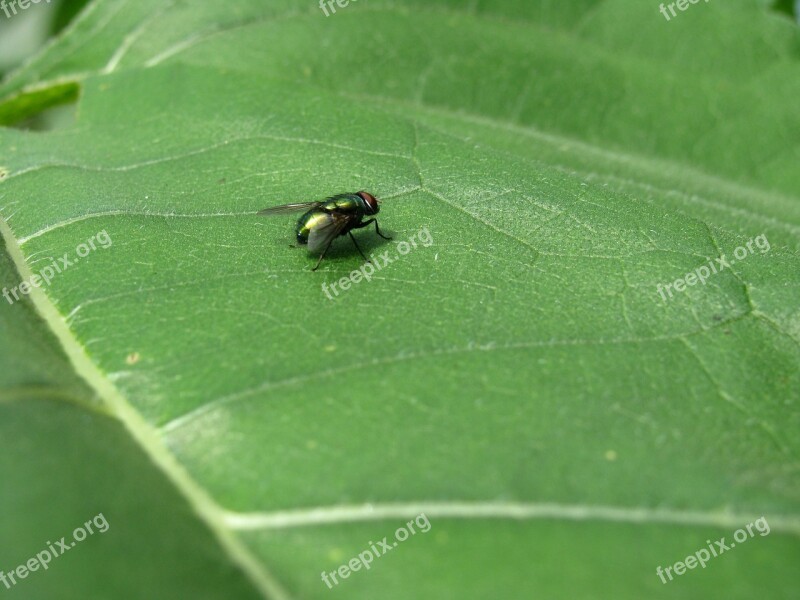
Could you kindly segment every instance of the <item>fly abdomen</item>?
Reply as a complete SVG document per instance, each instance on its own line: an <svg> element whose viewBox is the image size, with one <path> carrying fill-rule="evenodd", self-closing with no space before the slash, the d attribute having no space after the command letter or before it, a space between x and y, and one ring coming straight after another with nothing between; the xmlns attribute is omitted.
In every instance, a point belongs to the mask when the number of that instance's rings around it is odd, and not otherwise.
<svg viewBox="0 0 800 600"><path fill-rule="evenodd" d="M298 244L305 245L308 243L309 236L312 230L326 223L329 217L325 211L319 208L315 208L305 213L299 218L296 229L296 236Z"/></svg>

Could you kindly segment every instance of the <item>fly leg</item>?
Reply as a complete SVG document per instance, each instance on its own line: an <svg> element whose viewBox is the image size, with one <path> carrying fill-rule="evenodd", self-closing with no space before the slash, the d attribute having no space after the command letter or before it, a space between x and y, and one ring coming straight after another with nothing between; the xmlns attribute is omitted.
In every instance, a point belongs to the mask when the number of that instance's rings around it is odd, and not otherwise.
<svg viewBox="0 0 800 600"><path fill-rule="evenodd" d="M312 272L318 270L316 269L320 266L321 262L331 246L335 238L336 237L332 237L330 241L328 243L324 250L321 254L315 266L312 270Z"/></svg>
<svg viewBox="0 0 800 600"><path fill-rule="evenodd" d="M355 229L362 228L367 226L370 224L374 223L376 232L379 236L387 240L391 240L393 238L383 235L379 228L377 220L374 218L372 218L352 228Z"/></svg>
<svg viewBox="0 0 800 600"><path fill-rule="evenodd" d="M363 259L367 262L371 262L364 254L363 252L358 245L355 238L350 231L348 233L352 241L356 248L359 252Z"/></svg>

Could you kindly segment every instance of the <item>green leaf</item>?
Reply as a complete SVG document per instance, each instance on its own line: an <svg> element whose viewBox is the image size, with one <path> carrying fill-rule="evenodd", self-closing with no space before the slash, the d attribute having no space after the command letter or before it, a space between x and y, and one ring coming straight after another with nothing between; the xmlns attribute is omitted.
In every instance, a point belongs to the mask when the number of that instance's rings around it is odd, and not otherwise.
<svg viewBox="0 0 800 600"><path fill-rule="evenodd" d="M166 580L161 596L249 597L249 586L272 598L511 598L792 597L797 583L800 483L797 478L800 317L797 270L800 253L796 28L758 2L698 3L668 23L653 6L611 1L532 6L527 3L412 2L406 5L360 0L326 18L318 6L286 1L213 6L201 3L95 2L45 51L3 83L0 111L12 121L57 86L81 86L76 124L47 134L0 129L0 227L17 280L79 258L17 303L0 302L4 340L44 342L18 353L6 344L0 354L9 457L17 489L42 489L22 440L50 456L58 431L70 432L70 449L56 463L75 500L40 526L44 510L16 492L0 496L0 509L29 512L5 538L0 565L22 564L46 540L105 509L113 528L72 553L85 561L20 582L15 591L49 585L78 587L82 597L102 597L105 572L132 597L147 597ZM293 244L293 217L257 217L263 207L362 189L383 199L378 220L394 241L383 241L369 227L354 234L365 253L397 259L345 290L340 282L363 264L348 240L340 239L315 273L315 258ZM771 530L664 585L655 568L669 566L764 516ZM329 590L321 578L422 513L432 524ZM662 295L658 289L742 247L746 255L705 282ZM112 534L123 529L149 570L146 582L124 563ZM142 556L163 537L168 561ZM86 488L108 473L117 477L105 492ZM123 449L112 462L98 439ZM147 491L113 496L114 485ZM179 576L201 569L208 582ZM400 241L418 242L402 257Z"/></svg>
<svg viewBox="0 0 800 600"><path fill-rule="evenodd" d="M173 598L189 596L193 598L258 598L258 594L177 490L150 461L146 453L134 441L122 423L115 420L89 386L76 375L43 322L37 318L27 301L10 306L5 300L0 308L0 334L4 343L0 355L0 471L3 475L0 503L5 518L0 521L0 537L7 542L0 547L0 571L5 577L3 588L22 598ZM8 575L43 551L48 552L63 535L70 541L74 530L101 514L108 528L103 532L97 530L65 554L51 557L46 569L39 567L14 584ZM0 255L0 285L5 291L17 285L15 268L6 254Z"/></svg>

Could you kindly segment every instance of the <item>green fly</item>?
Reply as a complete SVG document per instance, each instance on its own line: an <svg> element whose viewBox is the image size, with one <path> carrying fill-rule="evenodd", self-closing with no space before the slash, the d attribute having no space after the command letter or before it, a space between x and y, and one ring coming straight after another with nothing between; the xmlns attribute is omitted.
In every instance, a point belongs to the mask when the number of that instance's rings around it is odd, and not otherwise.
<svg viewBox="0 0 800 600"><path fill-rule="evenodd" d="M352 234L352 230L366 227L374 222L376 233L381 237L388 240L392 239L380 232L377 220L373 217L365 221L364 218L378 214L380 201L368 192L360 191L356 193L338 194L321 201L289 204L271 207L259 211L258 215L274 215L300 211L305 211L298 221L296 227L296 239L299 244L308 246L308 251L314 253L321 252L319 259L312 271L316 271L336 237L348 234L356 248L366 262L370 262L361 250Z"/></svg>

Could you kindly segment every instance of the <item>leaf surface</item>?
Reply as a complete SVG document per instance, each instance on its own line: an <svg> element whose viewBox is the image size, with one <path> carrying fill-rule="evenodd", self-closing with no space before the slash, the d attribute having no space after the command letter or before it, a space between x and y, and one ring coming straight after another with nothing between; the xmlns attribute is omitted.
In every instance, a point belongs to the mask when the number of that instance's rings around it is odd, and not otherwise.
<svg viewBox="0 0 800 600"><path fill-rule="evenodd" d="M800 318L797 275L800 223L797 200L797 29L756 2L700 3L669 24L655 11L608 0L548 8L519 3L391 3L363 1L325 18L318 7L285 2L209 6L202 3L95 2L59 40L4 83L0 113L21 116L42 91L69 81L81 87L76 124L46 134L0 129L0 211L11 271L24 280L65 255L79 260L0 314L11 341L29 330L63 348L20 358L4 345L4 389L51 381L80 403L39 421L38 436L100 410L122 421L112 432L155 463L133 469L131 478L154 477L197 512L193 532L241 572L214 580L244 598L248 584L275 598L376 597L661 597L790 597L798 582L797 451ZM379 221L392 243L365 229L356 233L359 244L383 268L343 291L340 280L362 265L357 252L342 238L316 273L304 248L293 248L293 217L257 217L261 208L363 189L383 199ZM764 515L772 532L664 586L654 573ZM330 591L320 579L422 512L431 520L431 531L419 533ZM657 289L749 243L753 251L705 282L663 299ZM31 402L11 394L3 409L22 423ZM86 586L88 566L61 576ZM80 258L79 245L95 236L96 248ZM20 526L14 537L39 540ZM109 428L105 416L88 427Z"/></svg>

